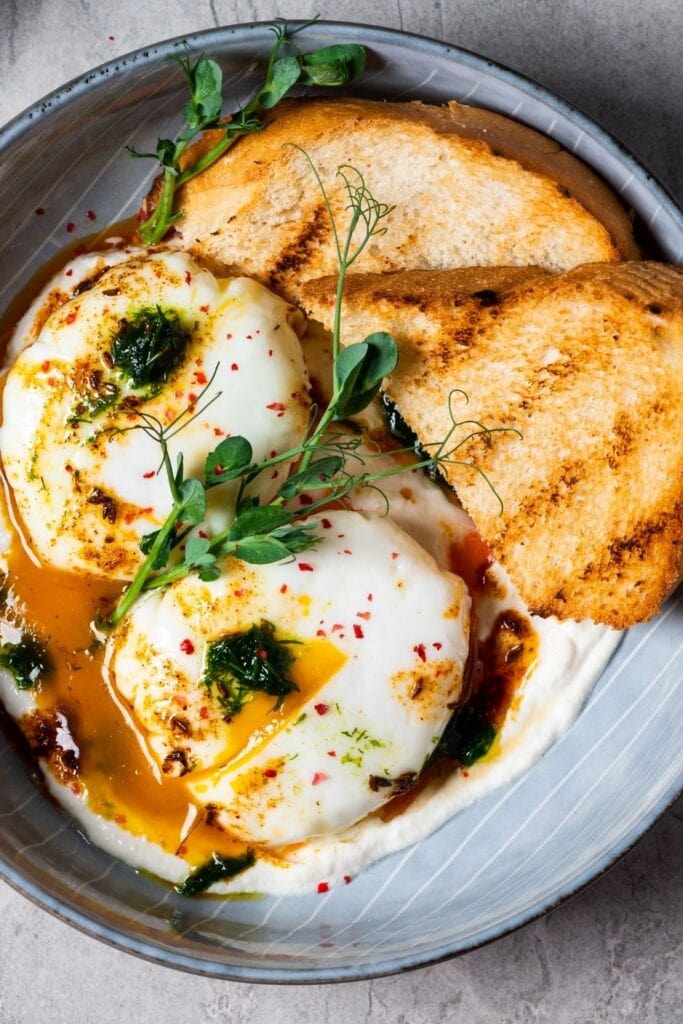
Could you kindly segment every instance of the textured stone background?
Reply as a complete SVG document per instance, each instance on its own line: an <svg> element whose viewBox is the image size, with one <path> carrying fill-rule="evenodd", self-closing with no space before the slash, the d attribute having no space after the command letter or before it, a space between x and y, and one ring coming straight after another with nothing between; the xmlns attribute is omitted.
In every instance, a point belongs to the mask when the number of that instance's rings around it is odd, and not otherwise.
<svg viewBox="0 0 683 1024"><path fill-rule="evenodd" d="M39 1019L54 1024L289 1024L367 1022L374 1024L514 1024L617 1024L673 1024L683 1018L683 879L679 864L683 838L683 802L679 802L629 854L591 888L555 912L488 947L451 962L398 977L335 986L283 988L232 984L178 974L134 959L78 934L0 884L0 1024L32 1024ZM292 2L284 5L259 0L0 0L0 123L64 81L109 58L165 37L218 25L283 16L306 17L317 11L336 20L370 21L443 38L501 61L555 90L604 124L641 158L680 201L683 192L682 149L683 76L680 61L683 8L679 0L437 0L401 0Z"/></svg>

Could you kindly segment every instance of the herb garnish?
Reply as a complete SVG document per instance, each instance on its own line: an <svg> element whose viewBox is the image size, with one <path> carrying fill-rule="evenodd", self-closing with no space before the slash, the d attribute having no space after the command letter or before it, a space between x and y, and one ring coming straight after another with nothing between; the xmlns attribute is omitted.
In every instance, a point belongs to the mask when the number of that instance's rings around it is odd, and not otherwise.
<svg viewBox="0 0 683 1024"><path fill-rule="evenodd" d="M249 850L244 854L237 857L226 857L214 852L208 862L195 870L181 883L175 886L176 892L184 896L194 896L203 892L213 884L221 880L231 878L251 867L255 862L255 857L253 851Z"/></svg>
<svg viewBox="0 0 683 1024"><path fill-rule="evenodd" d="M332 425L365 409L379 394L383 378L392 372L398 361L397 345L389 333L375 332L362 341L341 347L341 309L345 275L371 239L386 231L382 223L393 208L376 200L357 169L344 165L336 171L346 193L349 220L345 237L340 235L323 182L308 153L295 146L308 160L319 186L331 224L339 268L332 337L333 378L331 399L299 445L255 464L251 444L242 436L226 437L206 458L204 481L184 479L182 455L174 472L166 443L220 396L216 394L200 408L199 404L214 379L217 369L194 403L167 426L141 409L132 412L141 421L128 428L111 428L110 435L140 429L159 443L174 503L162 528L143 539L141 546L147 557L107 623L111 627L121 620L141 592L167 586L195 571L206 582L220 577L219 559L229 554L252 564L275 563L315 546L320 538L312 532L317 524L311 514L361 487L375 487L380 480L420 468L436 473L442 465L464 465L478 472L501 501L489 479L474 463L456 458L461 446L479 436L488 442L495 432L519 432L510 428L488 428L474 419L458 420L452 405L456 396L468 397L456 388L449 394L449 411L452 425L441 442L423 442L420 461L373 473L365 470L366 463L385 454L363 447L363 439L345 431L333 432ZM211 538L192 536L186 543L183 560L162 572L172 551L205 517L207 490L228 481L236 481L235 518L230 526ZM249 488L263 473L283 464L297 467L280 486L274 498L264 506ZM321 497L295 510L288 504L301 493L321 491ZM470 428L462 439L452 439L459 428ZM354 474L348 467L355 461L363 470ZM415 452L412 445L389 453Z"/></svg>
<svg viewBox="0 0 683 1024"><path fill-rule="evenodd" d="M153 308L144 308L138 311L128 320L122 321L111 347L111 356L114 366L133 388L137 389L152 385L157 386L168 380L169 376L182 362L191 334L182 324L176 311L157 306Z"/></svg>
<svg viewBox="0 0 683 1024"><path fill-rule="evenodd" d="M13 676L18 689L25 690L33 688L39 680L41 675L50 669L50 662L45 649L37 640L28 634L24 634L18 643L5 643L0 646L0 666L8 670Z"/></svg>
<svg viewBox="0 0 683 1024"><path fill-rule="evenodd" d="M464 707L451 717L441 738L438 748L438 753L444 753L458 761L461 766L469 767L486 755L494 742L496 735L496 729L484 713L472 707Z"/></svg>
<svg viewBox="0 0 683 1024"><path fill-rule="evenodd" d="M214 690L219 703L225 710L227 718L231 718L241 710L244 705L253 699L255 692L259 691L277 697L273 711L280 707L285 696L299 688L287 675L295 659L286 645L291 642L276 639L273 625L266 620L244 632L227 635L208 644L204 674L202 681L209 690Z"/></svg>
<svg viewBox="0 0 683 1024"><path fill-rule="evenodd" d="M269 27L275 37L262 84L246 105L232 115L227 124L221 120L222 99L222 70L216 62L202 55L193 64L187 51L185 57L173 56L185 75L191 97L183 110L184 126L174 140L159 138L155 153L141 153L129 148L131 156L157 159L163 171L159 197L155 209L139 229L140 239L147 245L156 245L182 214L174 209L175 191L182 185L212 165L242 136L262 130L266 125L263 115L277 105L295 84L334 87L343 86L360 75L365 67L365 48L357 44L331 45L310 53L301 53L293 41L297 35L316 21L317 17L291 31L283 20ZM212 128L222 128L223 136L213 147L195 162L183 167L182 158L190 143L199 133ZM284 48L290 51L285 57L280 55Z"/></svg>

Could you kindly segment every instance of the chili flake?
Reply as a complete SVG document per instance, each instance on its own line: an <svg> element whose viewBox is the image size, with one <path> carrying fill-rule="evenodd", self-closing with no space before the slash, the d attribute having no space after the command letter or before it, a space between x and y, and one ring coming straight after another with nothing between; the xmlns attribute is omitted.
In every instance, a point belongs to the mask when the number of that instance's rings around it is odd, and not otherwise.
<svg viewBox="0 0 683 1024"><path fill-rule="evenodd" d="M190 655L195 652L195 647L192 641L188 637L180 643L180 649L184 654Z"/></svg>
<svg viewBox="0 0 683 1024"><path fill-rule="evenodd" d="M155 476L155 472L156 471L152 470L144 473L143 476L144 479L150 479L154 477Z"/></svg>
<svg viewBox="0 0 683 1024"><path fill-rule="evenodd" d="M312 779L312 785L317 785L329 779L329 776L322 772L315 772L315 773Z"/></svg>
<svg viewBox="0 0 683 1024"><path fill-rule="evenodd" d="M76 226L74 222L70 222L66 224L66 230L68 233L72 233L75 229Z"/></svg>
<svg viewBox="0 0 683 1024"><path fill-rule="evenodd" d="M263 773L266 778L273 778L277 777L277 771L272 768L267 768Z"/></svg>
<svg viewBox="0 0 683 1024"><path fill-rule="evenodd" d="M364 638L363 628L358 624L354 624L353 627L354 634L357 639L361 639Z"/></svg>
<svg viewBox="0 0 683 1024"><path fill-rule="evenodd" d="M323 703L319 703L314 705L314 709L318 715L323 716L329 712L330 708L328 704Z"/></svg>
<svg viewBox="0 0 683 1024"><path fill-rule="evenodd" d="M298 565L299 570L303 572L310 572L314 571L313 567L310 563L304 562L299 562Z"/></svg>
<svg viewBox="0 0 683 1024"><path fill-rule="evenodd" d="M417 654L421 661L426 662L427 658L425 645L423 643L419 643L413 647L413 651Z"/></svg>
<svg viewBox="0 0 683 1024"><path fill-rule="evenodd" d="M329 882L319 882L317 886L317 890L318 894L328 893L329 889Z"/></svg>

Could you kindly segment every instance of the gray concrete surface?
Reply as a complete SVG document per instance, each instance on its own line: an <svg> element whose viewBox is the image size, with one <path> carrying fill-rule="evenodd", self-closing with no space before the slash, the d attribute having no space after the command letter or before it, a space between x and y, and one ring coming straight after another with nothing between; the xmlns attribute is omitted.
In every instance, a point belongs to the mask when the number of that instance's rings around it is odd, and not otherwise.
<svg viewBox="0 0 683 1024"><path fill-rule="evenodd" d="M683 1019L683 882L679 856L683 845L683 802L679 802L613 870L568 904L518 932L460 959L399 977L327 987L282 988L231 984L178 974L129 957L78 934L0 884L0 1024L28 1024L40 1020L55 1024L289 1024L367 1022L371 1024L528 1024L631 1024L675 1024ZM603 123L640 157L680 201L683 192L682 151L683 74L679 63L683 8L679 0L577 0L401 0L292 2L284 5L257 0L0 0L0 123L5 121L42 94L99 62L158 39L220 24L320 13L336 20L371 21L443 38L495 58L551 87Z"/></svg>

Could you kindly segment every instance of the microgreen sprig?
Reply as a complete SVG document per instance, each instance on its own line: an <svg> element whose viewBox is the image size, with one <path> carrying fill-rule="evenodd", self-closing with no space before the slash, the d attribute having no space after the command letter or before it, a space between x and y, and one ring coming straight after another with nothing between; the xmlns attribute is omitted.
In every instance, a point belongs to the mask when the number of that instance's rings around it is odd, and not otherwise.
<svg viewBox="0 0 683 1024"><path fill-rule="evenodd" d="M316 421L315 415L300 445L255 463L251 443L241 435L225 438L206 456L203 480L184 478L182 455L173 471L167 442L220 397L220 392L195 411L214 380L218 367L192 407L188 407L166 427L145 411L134 411L140 422L112 433L141 429L159 443L173 503L163 527L142 539L141 548L147 557L123 595L109 621L110 627L119 622L142 592L163 588L193 573L208 582L220 576L219 560L227 554L256 565L286 560L319 542L312 514L360 488L378 488L379 481L419 468L437 474L444 466L469 466L483 477L502 506L501 500L485 473L458 454L464 445L480 436L488 444L495 433L510 432L510 428L489 428L475 419L458 420L453 404L457 395L467 400L467 394L454 388L448 397L451 426L441 441L420 443L417 462L372 472L371 460L387 454L416 453L414 444L386 454L354 436L332 427L367 408L379 394L383 379L393 371L399 358L396 343L389 333L375 332L362 341L341 347L341 309L345 274L372 238L386 230L382 222L393 208L376 201L358 170L348 166L338 168L349 216L345 236L341 237L321 176L307 153L301 149L316 177L331 223L339 267L333 330L332 396ZM190 536L185 545L182 560L168 567L171 553L205 517L207 491L227 482L235 482L234 514L230 525L213 537ZM288 470L274 497L263 505L252 486L265 472L284 464ZM293 509L291 501L306 493L308 500L301 508ZM455 433L465 427L464 438Z"/></svg>
<svg viewBox="0 0 683 1024"><path fill-rule="evenodd" d="M365 48L357 44L340 44L328 46L309 53L301 53L294 41L295 37L316 21L317 17L291 30L283 20L269 27L275 37L262 83L250 100L225 123L221 120L223 80L221 68L215 61L202 55L193 63L186 47L185 56L174 55L172 59L181 67L191 96L183 109L184 125L175 139L159 138L155 153L141 153L129 147L132 156L157 159L163 173L157 206L139 229L140 239L147 245L156 245L182 214L174 208L176 190L216 162L240 137L262 130L266 124L263 116L281 101L295 84L325 87L341 87L361 75L365 65ZM183 168L182 159L189 145L199 133L211 128L220 128L224 135L202 156ZM283 50L291 51L282 56Z"/></svg>

